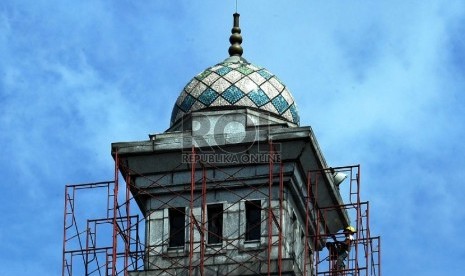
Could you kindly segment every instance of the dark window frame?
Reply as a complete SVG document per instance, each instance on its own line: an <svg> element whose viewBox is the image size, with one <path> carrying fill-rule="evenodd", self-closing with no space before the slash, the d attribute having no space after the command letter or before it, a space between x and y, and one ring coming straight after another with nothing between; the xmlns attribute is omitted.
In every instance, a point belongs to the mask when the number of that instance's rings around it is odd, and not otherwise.
<svg viewBox="0 0 465 276"><path fill-rule="evenodd" d="M260 240L261 236L261 213L262 209L260 200L245 201L245 220L246 220L245 239L247 241L256 241Z"/></svg>
<svg viewBox="0 0 465 276"><path fill-rule="evenodd" d="M208 204L207 207L207 223L208 231L207 240L207 244L218 244L223 242L223 214L224 210L223 208L223 204Z"/></svg>
<svg viewBox="0 0 465 276"><path fill-rule="evenodd" d="M169 226L169 247L181 247L185 245L185 230L186 208L170 208L168 212Z"/></svg>

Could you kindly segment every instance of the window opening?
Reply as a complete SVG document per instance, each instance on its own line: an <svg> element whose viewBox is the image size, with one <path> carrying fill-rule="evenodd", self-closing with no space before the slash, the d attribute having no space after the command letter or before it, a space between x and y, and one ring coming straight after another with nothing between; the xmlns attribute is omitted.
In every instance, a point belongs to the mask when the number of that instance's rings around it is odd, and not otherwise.
<svg viewBox="0 0 465 276"><path fill-rule="evenodd" d="M208 243L210 244L221 243L223 240L223 205L221 204L213 204L207 206L208 234Z"/></svg>
<svg viewBox="0 0 465 276"><path fill-rule="evenodd" d="M185 240L185 208L173 208L169 209L169 246L171 247L175 247L184 246Z"/></svg>
<svg viewBox="0 0 465 276"><path fill-rule="evenodd" d="M245 240L247 241L258 240L260 239L261 227L261 203L258 199L254 201L249 201L245 202L246 220L246 231Z"/></svg>

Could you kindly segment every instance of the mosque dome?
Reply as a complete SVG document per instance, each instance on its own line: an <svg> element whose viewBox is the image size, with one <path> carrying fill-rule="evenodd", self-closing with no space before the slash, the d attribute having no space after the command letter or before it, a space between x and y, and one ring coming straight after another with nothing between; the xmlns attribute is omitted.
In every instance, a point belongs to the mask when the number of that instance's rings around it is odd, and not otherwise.
<svg viewBox="0 0 465 276"><path fill-rule="evenodd" d="M248 62L246 59L242 58L242 52L240 31L238 18L239 14L234 14L234 25L230 39L231 45L229 52L231 56L222 62L208 68L189 81L182 91L173 108L171 119L171 126L178 122L183 116L197 110L228 109L243 107L250 108L265 112L279 117L295 125L299 125L299 117L297 107L291 94L287 88L279 78L266 69Z"/></svg>

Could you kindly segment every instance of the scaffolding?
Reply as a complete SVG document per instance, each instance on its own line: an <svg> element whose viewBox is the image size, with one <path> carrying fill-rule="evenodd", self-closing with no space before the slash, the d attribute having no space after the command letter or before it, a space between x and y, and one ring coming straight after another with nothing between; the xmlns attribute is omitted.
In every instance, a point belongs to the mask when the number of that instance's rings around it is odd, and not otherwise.
<svg viewBox="0 0 465 276"><path fill-rule="evenodd" d="M316 223L319 224L318 228L329 229L323 222L327 221L328 214L333 211L341 210L346 213L349 217L354 219L353 226L355 229L354 238L347 259L342 268L337 266L337 256L332 256L329 250L316 251L314 255L315 269L315 274L331 276L336 275L365 276L363 275L377 276L381 276L381 241L379 236L371 236L369 220L369 201L362 202L360 194L360 165L332 168L322 170L308 171L308 178L309 196L306 203L318 210ZM318 176L326 172L334 173L338 172L346 174L349 182L345 189L348 194L348 202L340 205L322 207L317 205L319 201L316 193L312 192L318 190ZM341 241L345 239L345 234L340 231L335 233L328 231L322 233L318 232L312 237L316 244L319 240L333 240L333 242Z"/></svg>
<svg viewBox="0 0 465 276"><path fill-rule="evenodd" d="M119 172L116 166L114 181L66 185L65 192L63 234L62 276L81 275L128 275L128 270L136 270L143 268L143 244L140 239L141 230L139 227L144 220L139 214L131 215L131 204L133 200L128 185L123 191L119 191Z"/></svg>
<svg viewBox="0 0 465 276"><path fill-rule="evenodd" d="M286 185L284 163L271 158L268 162L268 177L251 186L238 176L244 167L239 166L226 168L199 161L195 158L190 158L190 184L171 188L161 176L156 178L131 170L126 163L121 161L116 152L114 181L66 186L65 197L62 276L81 275L143 275L136 273L146 270L156 271L157 275L281 275L288 267L297 267L301 275L360 275L381 276L380 237L371 237L369 225L369 203L360 201L360 165L307 171L307 185L303 190L305 206L304 229L301 233L300 242L291 244L284 234L290 227L292 218L288 210L285 195ZM256 198L265 199L257 203L262 215L259 224L266 230L261 233L259 246L254 250L244 250L250 245L244 242L246 233L240 230L225 232L220 237L209 229L209 222L216 218L208 216L208 191L227 192L229 201L223 210L224 221L234 217L235 213L244 210L245 199ZM333 239L343 239L343 233L331 233L326 225L328 214L334 211L341 212L354 219L353 224L356 229L352 248L343 268L336 268L335 261L324 247L324 242ZM332 206L320 206L317 191L321 175L341 171L349 176L348 203ZM166 233L168 210L175 210L187 218L181 231L186 236L182 246L170 247L170 236ZM80 191L90 190L104 196L101 216L94 212L94 205L78 202ZM141 215L133 215L136 198L150 199L157 206L152 212ZM128 176L144 178L149 184L143 188L137 187ZM119 186L120 172L127 176L123 190ZM224 253L226 251L241 252L240 259ZM221 243L209 244L209 237L221 238ZM219 272L217 264L219 257L226 265ZM221 179L211 174L212 169L224 175ZM311 225L316 225L315 229L324 229L312 234L309 230ZM271 141L268 148L272 156L275 150ZM190 153L195 156L198 150L193 147ZM159 194L169 194L169 199ZM180 202L187 203L180 209ZM240 192L245 187L248 192ZM97 219L87 219L97 215Z"/></svg>

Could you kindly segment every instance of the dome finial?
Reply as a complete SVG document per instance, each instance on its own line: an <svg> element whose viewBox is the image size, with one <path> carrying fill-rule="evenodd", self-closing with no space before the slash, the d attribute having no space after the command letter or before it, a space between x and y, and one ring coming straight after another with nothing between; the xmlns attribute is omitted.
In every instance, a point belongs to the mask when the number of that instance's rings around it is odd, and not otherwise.
<svg viewBox="0 0 465 276"><path fill-rule="evenodd" d="M230 56L237 56L241 57L243 53L243 49L241 45L242 41L241 30L239 26L239 18L240 14L236 12L236 13L233 14L234 20L234 24L232 29L231 32L232 33L229 40L231 44L228 51Z"/></svg>

